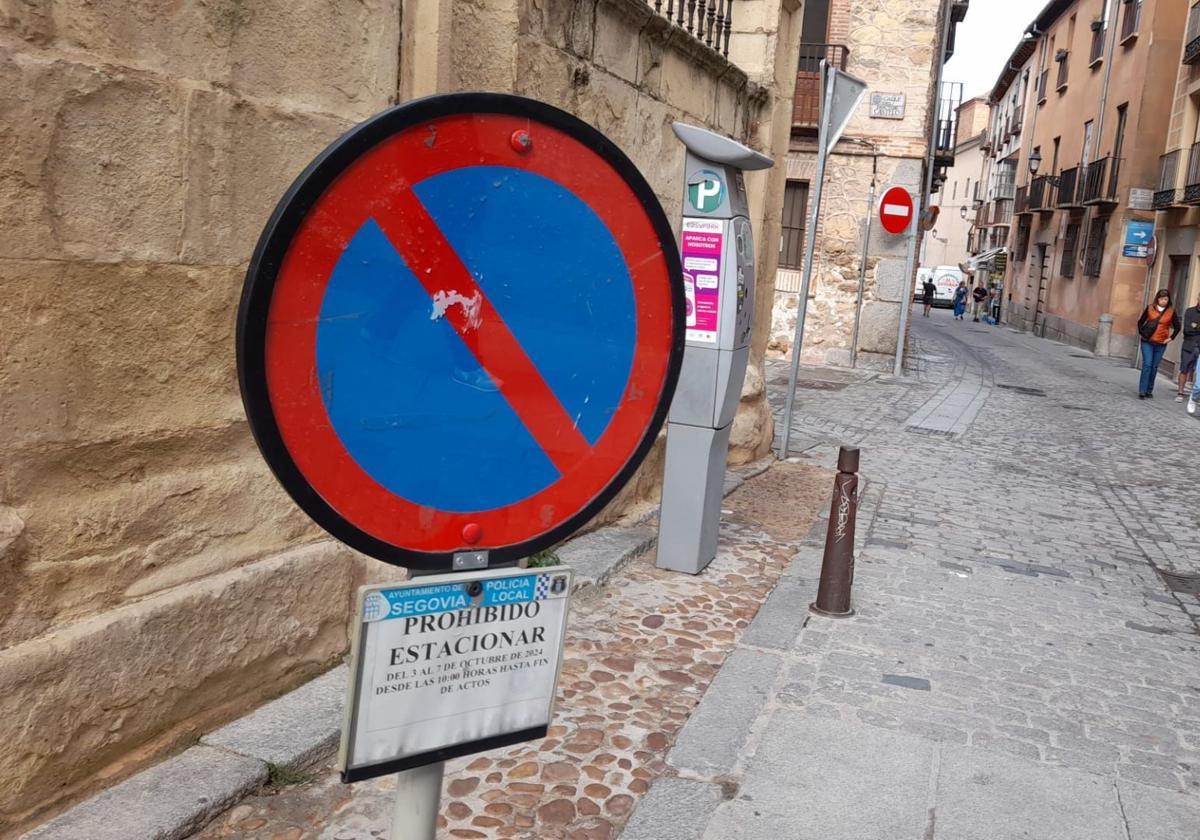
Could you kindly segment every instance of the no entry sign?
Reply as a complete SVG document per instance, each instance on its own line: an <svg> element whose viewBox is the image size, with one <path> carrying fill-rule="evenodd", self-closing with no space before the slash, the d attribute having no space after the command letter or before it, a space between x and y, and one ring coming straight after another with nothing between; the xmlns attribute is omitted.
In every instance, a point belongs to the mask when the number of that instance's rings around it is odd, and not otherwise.
<svg viewBox="0 0 1200 840"><path fill-rule="evenodd" d="M893 186L884 193L879 210L879 216L882 227L890 234L899 234L906 230L913 220L914 208L912 196L908 191L901 187Z"/></svg>
<svg viewBox="0 0 1200 840"><path fill-rule="evenodd" d="M248 273L238 323L238 372L249 422L264 456L287 491L311 517L344 543L380 559L418 569L448 570L455 551L489 551L491 565L524 557L566 536L600 509L630 477L658 435L678 376L684 332L681 268L671 227L653 193L630 161L603 135L570 115L539 102L500 94L460 94L425 99L394 108L353 129L318 157L283 197L259 242Z"/></svg>

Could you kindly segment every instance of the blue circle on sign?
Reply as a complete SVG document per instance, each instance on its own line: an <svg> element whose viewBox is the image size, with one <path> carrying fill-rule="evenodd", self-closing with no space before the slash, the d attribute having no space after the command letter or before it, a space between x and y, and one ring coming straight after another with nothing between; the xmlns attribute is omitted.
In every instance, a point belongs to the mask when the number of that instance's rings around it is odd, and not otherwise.
<svg viewBox="0 0 1200 840"><path fill-rule="evenodd" d="M364 471L391 492L414 503L452 512L485 511L517 503L552 485L562 475L501 394L491 376L443 316L446 305L471 305L470 300L433 300L373 220L368 220L355 234L338 261L326 288L316 333L316 365L324 407L341 443ZM527 171L501 166L474 166L443 172L415 184L414 192L589 444L594 446L606 430L627 389L636 343L636 305L632 282L624 257L606 226L583 200L549 179Z"/></svg>

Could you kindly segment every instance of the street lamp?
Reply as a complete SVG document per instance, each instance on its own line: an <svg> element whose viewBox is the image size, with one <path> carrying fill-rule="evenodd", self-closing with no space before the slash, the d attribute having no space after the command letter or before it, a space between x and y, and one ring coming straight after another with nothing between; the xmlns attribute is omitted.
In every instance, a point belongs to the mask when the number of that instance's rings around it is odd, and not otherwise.
<svg viewBox="0 0 1200 840"><path fill-rule="evenodd" d="M966 220L968 214L966 205L960 206L960 217L962 220Z"/></svg>
<svg viewBox="0 0 1200 840"><path fill-rule="evenodd" d="M1039 168L1042 161L1042 157L1039 150L1035 149L1028 159L1028 164L1029 170L1032 176L1036 176ZM1046 180L1053 187L1058 188L1060 179L1051 175L1044 176Z"/></svg>

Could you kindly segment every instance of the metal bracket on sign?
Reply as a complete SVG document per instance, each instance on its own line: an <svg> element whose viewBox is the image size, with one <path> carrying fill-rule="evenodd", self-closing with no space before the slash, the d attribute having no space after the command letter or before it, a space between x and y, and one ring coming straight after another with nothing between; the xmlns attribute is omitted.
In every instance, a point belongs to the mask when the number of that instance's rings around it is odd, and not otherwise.
<svg viewBox="0 0 1200 840"><path fill-rule="evenodd" d="M488 568L488 551L477 551L475 552L455 552L452 559L452 567L453 571L464 571Z"/></svg>

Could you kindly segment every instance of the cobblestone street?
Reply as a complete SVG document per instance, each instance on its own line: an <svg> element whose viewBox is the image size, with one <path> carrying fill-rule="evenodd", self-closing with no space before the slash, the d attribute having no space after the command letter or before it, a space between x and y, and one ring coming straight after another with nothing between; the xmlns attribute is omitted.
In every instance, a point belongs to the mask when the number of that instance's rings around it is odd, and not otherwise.
<svg viewBox="0 0 1200 840"><path fill-rule="evenodd" d="M863 544L855 574L855 618L835 620L804 616L812 585L789 585L815 577L821 552L815 543L801 552L686 726L668 760L679 777L654 788L623 836L632 840L687 838L866 838L1194 840L1200 832L1200 599L1167 586L1171 572L1197 572L1194 447L1200 440L1200 424L1186 416L1162 380L1153 404L1136 400L1136 371L1067 347L937 314L914 322L917 356L905 383L878 375L808 369L798 396L792 449L830 463L838 442L862 446L862 475L880 496L877 508L865 500L859 522ZM781 405L787 367L775 363L768 374L777 405ZM714 733L743 732L737 750L712 750ZM738 783L738 795L724 802L711 782ZM691 802L683 825L679 802Z"/></svg>
<svg viewBox="0 0 1200 840"><path fill-rule="evenodd" d="M1137 401L1135 371L1078 350L937 314L914 322L916 352L907 377L805 367L793 427L794 466L779 465L729 497L718 560L696 579L660 572L644 557L578 607L568 643L558 716L550 740L451 764L441 820L445 837L616 838L651 840L818 838L822 840L1195 840L1200 831L1200 602L1186 575L1199 571L1191 448L1200 441L1200 423L1187 417L1162 381L1155 402ZM388 835L392 778L347 787L326 770L310 782L251 798L209 826L197 838L364 840ZM826 503L829 471L840 443L863 448L854 617L840 620L811 617L824 529L804 524ZM787 366L772 361L767 372L774 403L781 406ZM782 498L788 484L806 486L805 497Z"/></svg>

